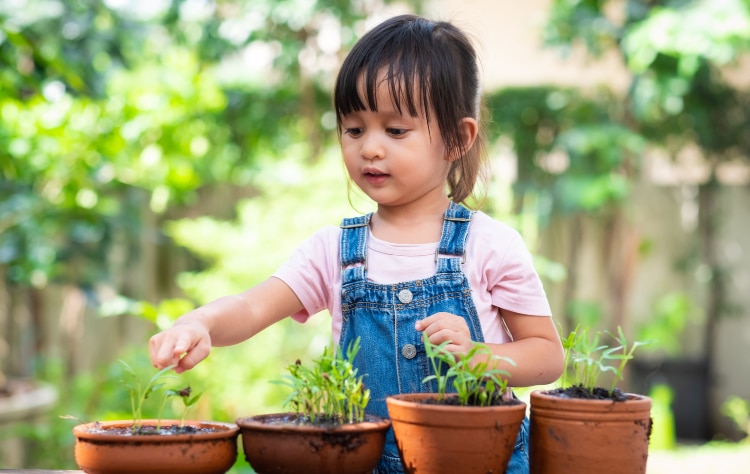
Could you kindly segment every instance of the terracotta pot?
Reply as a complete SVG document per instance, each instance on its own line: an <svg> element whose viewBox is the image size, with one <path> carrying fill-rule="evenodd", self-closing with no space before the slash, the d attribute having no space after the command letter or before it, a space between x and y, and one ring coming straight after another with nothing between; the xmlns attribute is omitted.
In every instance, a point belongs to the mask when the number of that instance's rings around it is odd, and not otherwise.
<svg viewBox="0 0 750 474"><path fill-rule="evenodd" d="M134 435L124 434L113 431L130 428L132 421L109 421L83 424L73 427L75 438L75 459L80 469L89 474L130 474L147 472L151 474L223 474L233 466L237 457L237 439L240 430L235 424L215 422L185 421L185 424L205 430L190 434ZM161 426L180 424L181 420L161 420ZM143 426L156 426L157 420L143 420Z"/></svg>
<svg viewBox="0 0 750 474"><path fill-rule="evenodd" d="M512 456L520 426L525 416L526 404L522 402L512 405L482 407L419 403L427 398L436 398L437 394L420 393L416 394L402 394L388 397L386 401L400 455L406 472L422 474L437 473L486 473L490 472L504 473Z"/></svg>
<svg viewBox="0 0 750 474"><path fill-rule="evenodd" d="M391 424L390 420L369 415L364 422L327 427L290 423L298 416L294 413L279 413L240 418L236 420L240 430L246 460L256 472L264 474L271 473L296 474L350 474L369 473L374 469L383 453L386 433Z"/></svg>
<svg viewBox="0 0 750 474"><path fill-rule="evenodd" d="M637 474L646 472L649 438L651 430L651 398L636 394L627 394L629 400L623 401L595 400L559 397L537 390L530 394L530 473L535 474L579 474L583 472L600 472L608 474Z"/></svg>

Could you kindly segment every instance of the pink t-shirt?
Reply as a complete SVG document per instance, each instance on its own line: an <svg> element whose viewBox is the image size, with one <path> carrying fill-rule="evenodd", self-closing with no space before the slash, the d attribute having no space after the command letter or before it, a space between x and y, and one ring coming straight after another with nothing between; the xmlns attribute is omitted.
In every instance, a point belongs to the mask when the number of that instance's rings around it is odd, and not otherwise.
<svg viewBox="0 0 750 474"><path fill-rule="evenodd" d="M533 266L532 258L521 236L515 229L492 218L481 212L476 212L473 216L466 246L466 259L463 270L473 291L473 297L486 343L507 343L510 339L497 308L533 316L551 316L551 310L540 279ZM341 283L339 251L340 227L328 226L320 230L296 249L287 261L272 275L283 281L293 290L304 306L304 310L291 317L303 323L310 316L327 309L331 315L333 340L338 342L342 321L340 302ZM367 275L369 280L379 284L388 284L430 278L436 271L435 253L439 242L424 244L396 244L379 240L370 233L368 242Z"/></svg>

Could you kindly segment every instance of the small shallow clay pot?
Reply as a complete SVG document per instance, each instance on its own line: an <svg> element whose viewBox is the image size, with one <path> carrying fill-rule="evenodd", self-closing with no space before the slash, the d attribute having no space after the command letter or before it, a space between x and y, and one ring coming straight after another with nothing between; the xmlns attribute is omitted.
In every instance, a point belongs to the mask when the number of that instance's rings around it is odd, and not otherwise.
<svg viewBox="0 0 750 474"><path fill-rule="evenodd" d="M384 450L386 433L391 424L390 420L368 415L364 422L327 427L290 423L298 416L294 413L280 413L246 417L235 420L240 430L246 460L255 471L261 474L275 473L284 474L358 474L371 473L376 466Z"/></svg>
<svg viewBox="0 0 750 474"><path fill-rule="evenodd" d="M132 425L132 421L109 421L83 424L73 427L75 439L75 459L80 469L89 474L191 474L223 474L233 466L237 457L237 439L240 429L234 424L217 422L185 421L185 425L193 426L203 431L186 434L164 434L134 435L117 433L113 430L128 428ZM161 426L179 425L181 420L161 420ZM143 420L143 426L156 426L157 420Z"/></svg>
<svg viewBox="0 0 750 474"><path fill-rule="evenodd" d="M513 405L479 407L420 403L425 399L436 398L438 394L419 393L394 395L386 399L389 415L391 419L397 444L406 473L428 474L433 473L504 473L514 450L519 430L526 413L526 404L520 401Z"/></svg>
<svg viewBox="0 0 750 474"><path fill-rule="evenodd" d="M530 474L579 474L585 472L613 474L642 474L646 473L649 439L651 428L651 398L636 394L626 394L628 399L624 401L596 400L561 397L537 390L530 394Z"/></svg>

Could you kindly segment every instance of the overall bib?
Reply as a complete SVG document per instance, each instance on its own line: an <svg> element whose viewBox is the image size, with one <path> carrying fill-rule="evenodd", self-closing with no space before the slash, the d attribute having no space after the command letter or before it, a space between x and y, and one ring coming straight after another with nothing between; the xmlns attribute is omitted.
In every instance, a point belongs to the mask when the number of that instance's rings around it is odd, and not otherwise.
<svg viewBox="0 0 750 474"><path fill-rule="evenodd" d="M462 270L463 261L472 212L462 206L451 203L445 214L441 238L436 255L437 271L431 278L391 284L377 284L367 280L367 246L371 214L342 220L340 248L342 279L341 301L342 307L342 325L339 345L343 350L359 336L361 349L354 362L359 374L365 374L364 382L372 397L365 412L387 418L386 397L393 394L419 392L435 392L437 388L434 381L423 385L422 380L429 375L431 366L422 342L422 333L415 330L415 322L438 312L446 312L466 318L472 341L485 342L469 284ZM386 474L404 473L392 428L387 433L385 451L376 472ZM528 473L528 454L526 447L528 432L528 420L524 419L507 473Z"/></svg>

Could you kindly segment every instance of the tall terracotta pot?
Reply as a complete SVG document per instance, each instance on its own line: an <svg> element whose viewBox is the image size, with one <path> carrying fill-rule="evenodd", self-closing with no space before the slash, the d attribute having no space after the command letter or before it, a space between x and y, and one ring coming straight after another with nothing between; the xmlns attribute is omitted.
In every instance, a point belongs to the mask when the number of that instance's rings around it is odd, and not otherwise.
<svg viewBox="0 0 750 474"><path fill-rule="evenodd" d="M386 399L387 405L400 455L407 473L425 474L436 473L504 473L514 450L518 433L526 412L526 404L520 401L513 405L481 407L422 403L425 399L436 398L436 394L416 393L395 395Z"/></svg>
<svg viewBox="0 0 750 474"><path fill-rule="evenodd" d="M89 474L140 474L144 473L157 474L223 474L233 466L237 456L237 439L240 430L235 424L215 422L185 421L186 425L195 427L199 430L194 433L182 434L154 434L134 435L121 433L132 425L132 421L109 421L83 424L74 427L73 432L76 440L74 449L76 461L81 470ZM161 420L161 426L180 424L180 420ZM143 420L143 426L156 426L157 420Z"/></svg>
<svg viewBox="0 0 750 474"><path fill-rule="evenodd" d="M386 433L391 424L390 420L368 415L364 422L330 426L315 426L307 424L296 424L292 421L298 417L295 413L279 413L238 418L235 423L239 426L246 460L255 472L263 474L273 473L284 474L370 474L380 459L384 450Z"/></svg>
<svg viewBox="0 0 750 474"><path fill-rule="evenodd" d="M530 394L530 474L578 474L588 472L612 474L645 474L647 465L649 438L651 430L651 398L636 394L628 394L627 401L596 400L560 397L537 390Z"/></svg>

